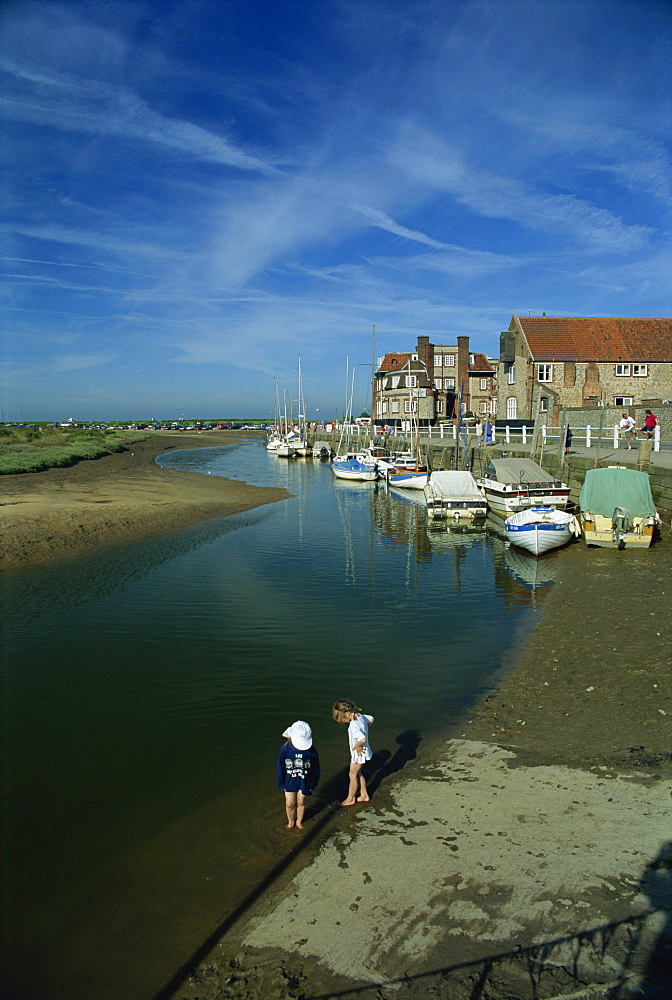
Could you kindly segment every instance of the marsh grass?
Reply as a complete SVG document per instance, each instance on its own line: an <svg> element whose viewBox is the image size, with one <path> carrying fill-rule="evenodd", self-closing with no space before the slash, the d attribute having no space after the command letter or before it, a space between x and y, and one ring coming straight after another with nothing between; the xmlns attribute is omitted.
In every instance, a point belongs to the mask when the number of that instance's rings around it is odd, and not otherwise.
<svg viewBox="0 0 672 1000"><path fill-rule="evenodd" d="M122 451L127 445L145 439L147 435L141 432L120 432L79 428L56 428L38 425L25 428L2 425L0 429L0 475L16 474L42 471L49 468L70 466L78 461L95 459L114 452Z"/></svg>

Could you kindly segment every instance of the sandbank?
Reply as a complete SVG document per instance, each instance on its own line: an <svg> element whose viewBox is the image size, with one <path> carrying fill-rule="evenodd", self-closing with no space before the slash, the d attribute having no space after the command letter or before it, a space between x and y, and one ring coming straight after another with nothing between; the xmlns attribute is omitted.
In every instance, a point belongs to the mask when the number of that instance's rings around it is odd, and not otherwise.
<svg viewBox="0 0 672 1000"><path fill-rule="evenodd" d="M164 469L156 464L155 457L169 450L221 446L239 441L242 437L234 432L210 431L200 433L178 432L150 432L145 440L134 443L123 451L92 460L81 461L72 466L33 473L0 477L0 509L3 541L0 553L0 570L14 570L182 529L209 518L234 513L290 497L284 489L258 487L220 477L210 477ZM263 432L246 432L245 436L260 436Z"/></svg>

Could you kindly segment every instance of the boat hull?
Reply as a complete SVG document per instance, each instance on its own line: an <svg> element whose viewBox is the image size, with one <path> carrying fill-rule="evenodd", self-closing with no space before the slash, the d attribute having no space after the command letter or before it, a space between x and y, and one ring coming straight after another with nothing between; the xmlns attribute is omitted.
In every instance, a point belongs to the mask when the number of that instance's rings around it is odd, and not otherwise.
<svg viewBox="0 0 672 1000"><path fill-rule="evenodd" d="M565 545L580 532L579 524L574 516L558 509L547 507L537 507L526 511L513 514L505 520L505 528L508 540L514 545L537 556Z"/></svg>
<svg viewBox="0 0 672 1000"><path fill-rule="evenodd" d="M353 460L349 461L332 463L332 471L335 477L346 480L368 482L377 480L378 474L375 469L358 462Z"/></svg>
<svg viewBox="0 0 672 1000"><path fill-rule="evenodd" d="M429 474L425 471L421 472L401 471L397 472L388 472L388 480L391 485L398 488L411 489L424 489L427 484Z"/></svg>
<svg viewBox="0 0 672 1000"><path fill-rule="evenodd" d="M621 533L615 530L612 519L598 515L588 515L581 513L581 526L584 539L587 546L614 548L622 549L633 548L646 548L650 547L655 536L657 525L656 519L652 517L633 517L633 530Z"/></svg>
<svg viewBox="0 0 672 1000"><path fill-rule="evenodd" d="M569 487L561 487L549 489L521 489L517 486L512 486L479 479L477 483L487 502L490 510L502 516L507 517L514 513L540 506L564 509L569 505L570 491Z"/></svg>

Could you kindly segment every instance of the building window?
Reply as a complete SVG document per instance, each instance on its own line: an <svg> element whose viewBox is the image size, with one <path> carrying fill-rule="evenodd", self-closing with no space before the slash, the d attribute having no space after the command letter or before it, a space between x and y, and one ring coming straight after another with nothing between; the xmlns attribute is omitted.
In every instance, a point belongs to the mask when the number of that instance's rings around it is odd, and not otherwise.
<svg viewBox="0 0 672 1000"><path fill-rule="evenodd" d="M444 355L444 367L446 366L450 367L454 367L455 363L455 355Z"/></svg>
<svg viewBox="0 0 672 1000"><path fill-rule="evenodd" d="M392 413L397 414L399 413L399 401L397 400L393 400L391 404L391 409Z"/></svg>
<svg viewBox="0 0 672 1000"><path fill-rule="evenodd" d="M417 352L416 354L412 354L411 358L413 361L417 361L418 359L418 357Z"/></svg>
<svg viewBox="0 0 672 1000"><path fill-rule="evenodd" d="M483 390L487 390L488 385L488 381L487 378L481 378L480 381L480 389Z"/></svg>
<svg viewBox="0 0 672 1000"><path fill-rule="evenodd" d="M434 380L435 386L438 390L442 390L442 380L441 378L437 378Z"/></svg>
<svg viewBox="0 0 672 1000"><path fill-rule="evenodd" d="M391 381L391 385L392 389L394 389L398 388L400 380L400 376L397 375L392 377Z"/></svg>
<svg viewBox="0 0 672 1000"><path fill-rule="evenodd" d="M387 414L388 410L388 399L387 401L386 399L382 401L382 412L383 414Z"/></svg>
<svg viewBox="0 0 672 1000"><path fill-rule="evenodd" d="M436 355L434 359L434 363L435 367L442 367L443 363L443 356L441 355Z"/></svg>
<svg viewBox="0 0 672 1000"><path fill-rule="evenodd" d="M614 407L625 407L633 405L633 396L614 396Z"/></svg>
<svg viewBox="0 0 672 1000"><path fill-rule="evenodd" d="M648 376L648 364L632 364L632 375L640 377Z"/></svg>
<svg viewBox="0 0 672 1000"><path fill-rule="evenodd" d="M553 368L552 364L537 364L537 378L539 382L553 382Z"/></svg>
<svg viewBox="0 0 672 1000"><path fill-rule="evenodd" d="M415 400L411 401L404 401L404 412L408 414L411 413L415 413L417 410L417 403Z"/></svg>
<svg viewBox="0 0 672 1000"><path fill-rule="evenodd" d="M541 396L540 401L540 412L548 413L548 397Z"/></svg>
<svg viewBox="0 0 672 1000"><path fill-rule="evenodd" d="M470 354L469 357L469 364L473 366L475 363L475 359L473 354Z"/></svg>
<svg viewBox="0 0 672 1000"><path fill-rule="evenodd" d="M515 384L515 364L511 364L506 366L508 382L509 385Z"/></svg>
<svg viewBox="0 0 672 1000"><path fill-rule="evenodd" d="M517 401L516 397L509 397L507 400L507 411L506 416L508 420L512 420L517 419Z"/></svg>
<svg viewBox="0 0 672 1000"><path fill-rule="evenodd" d="M630 376L631 370L630 364L616 364L615 369L615 376Z"/></svg>
<svg viewBox="0 0 672 1000"><path fill-rule="evenodd" d="M455 385L455 379L453 378L447 378L445 379L444 380L444 389L454 389Z"/></svg>
<svg viewBox="0 0 672 1000"><path fill-rule="evenodd" d="M488 409L488 405L487 402L481 402L480 405L480 410L481 414L487 414Z"/></svg>
<svg viewBox="0 0 672 1000"><path fill-rule="evenodd" d="M407 375L407 387L411 388L415 388L417 385L417 375Z"/></svg>

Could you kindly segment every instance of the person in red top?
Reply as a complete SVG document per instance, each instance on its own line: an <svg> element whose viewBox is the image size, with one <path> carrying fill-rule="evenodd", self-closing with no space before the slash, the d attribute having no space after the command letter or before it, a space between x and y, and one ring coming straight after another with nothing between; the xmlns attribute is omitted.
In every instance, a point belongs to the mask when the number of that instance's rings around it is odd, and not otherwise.
<svg viewBox="0 0 672 1000"><path fill-rule="evenodd" d="M641 431L648 439L653 437L656 426L658 426L658 417L650 410L646 408L643 428L642 426Z"/></svg>

